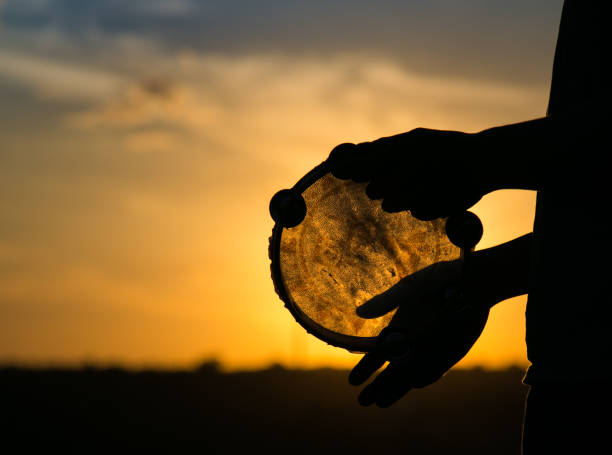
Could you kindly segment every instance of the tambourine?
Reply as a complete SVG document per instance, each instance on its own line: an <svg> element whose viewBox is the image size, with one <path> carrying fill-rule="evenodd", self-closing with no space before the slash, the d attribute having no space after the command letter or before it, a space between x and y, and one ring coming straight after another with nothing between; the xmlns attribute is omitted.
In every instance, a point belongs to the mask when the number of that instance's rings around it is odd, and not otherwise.
<svg viewBox="0 0 612 455"><path fill-rule="evenodd" d="M357 307L394 285L403 278L440 261L463 260L464 273L469 265L470 253L483 235L482 225L477 216L469 212L430 221L422 221L412 216L409 211L389 213L382 210L380 201L370 200L366 195L365 184L335 178L330 172L330 165L326 160L308 173L290 189L282 190L275 194L270 203L270 213L275 222L269 244L272 278L276 292L296 321L311 334L331 345L355 352L370 352L380 345L380 336L395 312L376 319L361 319L355 312Z"/></svg>

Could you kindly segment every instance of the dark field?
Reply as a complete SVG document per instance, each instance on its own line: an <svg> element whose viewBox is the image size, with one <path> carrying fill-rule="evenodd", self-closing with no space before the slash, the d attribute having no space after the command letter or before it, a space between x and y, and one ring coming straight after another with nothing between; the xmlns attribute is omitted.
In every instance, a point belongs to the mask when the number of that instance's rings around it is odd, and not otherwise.
<svg viewBox="0 0 612 455"><path fill-rule="evenodd" d="M495 372L476 370L455 370L428 388L411 392L391 409L361 408L355 403L358 389L347 385L347 371L327 370L296 371L274 367L264 371L224 374L211 363L189 372L167 372L153 371L131 372L119 369L31 370L15 368L0 368L3 446L15 447L12 453L25 453L32 449L53 453L131 452L200 453L300 453L367 454L372 453L439 454L519 454L523 401L527 389L521 383L523 372L517 369Z"/></svg>

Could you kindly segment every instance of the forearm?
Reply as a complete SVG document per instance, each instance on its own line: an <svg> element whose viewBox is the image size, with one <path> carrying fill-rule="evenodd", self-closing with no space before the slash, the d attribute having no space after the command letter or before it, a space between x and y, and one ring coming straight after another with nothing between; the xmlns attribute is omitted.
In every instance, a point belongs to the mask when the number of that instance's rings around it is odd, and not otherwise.
<svg viewBox="0 0 612 455"><path fill-rule="evenodd" d="M528 293L528 287L532 238L532 234L528 234L511 241L491 248L475 252L473 256L472 266L469 272L469 288L474 297L474 302L481 302L489 308L501 301Z"/></svg>
<svg viewBox="0 0 612 455"><path fill-rule="evenodd" d="M472 135L472 140L474 144L474 153L475 167L483 177L487 192L502 189L522 189L535 190L539 189L544 178L543 171L546 162L550 160L550 152L552 148L550 142L554 136L553 131L554 125L550 118L545 117L540 119L488 129Z"/></svg>
<svg viewBox="0 0 612 455"><path fill-rule="evenodd" d="M602 142L605 129L604 119L591 113L586 109L577 109L574 111L519 123L492 128L470 135L474 149L473 161L475 169L482 176L485 193L501 189L517 189L540 190L550 185L563 184L574 179L603 165L604 156L597 145Z"/></svg>

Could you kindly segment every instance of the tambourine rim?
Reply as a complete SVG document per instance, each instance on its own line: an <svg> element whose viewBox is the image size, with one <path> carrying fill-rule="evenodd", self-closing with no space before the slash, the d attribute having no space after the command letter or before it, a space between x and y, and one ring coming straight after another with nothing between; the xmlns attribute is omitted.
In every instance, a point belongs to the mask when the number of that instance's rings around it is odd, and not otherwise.
<svg viewBox="0 0 612 455"><path fill-rule="evenodd" d="M276 292L296 321L309 333L331 345L355 352L368 352L374 349L377 343L377 337L359 337L338 333L324 327L317 323L302 311L293 300L286 288L280 266L280 243L284 227L277 222L273 229L269 247L269 254L271 262L271 274ZM314 168L297 182L291 189L301 194L317 181L331 171L326 160Z"/></svg>

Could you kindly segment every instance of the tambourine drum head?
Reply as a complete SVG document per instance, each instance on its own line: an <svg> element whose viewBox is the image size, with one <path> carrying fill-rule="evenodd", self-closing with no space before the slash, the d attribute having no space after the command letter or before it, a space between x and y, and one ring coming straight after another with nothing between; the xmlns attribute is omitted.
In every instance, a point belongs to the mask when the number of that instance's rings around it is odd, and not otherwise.
<svg viewBox="0 0 612 455"><path fill-rule="evenodd" d="M460 249L450 242L445 233L445 219L424 222L412 217L409 212L390 214L382 211L380 201L371 201L365 194L365 184L337 179L326 173L304 189L302 195L307 209L305 218L296 226L277 231L276 246L280 277L274 277L277 287L282 287L281 294L299 322L315 335L329 343L351 349L351 339L376 337L389 322L393 312L377 319L362 319L355 314L356 307L391 287L401 279L437 262L453 260L460 258ZM323 331L312 330L313 324L322 327ZM295 189L301 191L299 183Z"/></svg>

